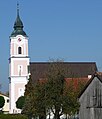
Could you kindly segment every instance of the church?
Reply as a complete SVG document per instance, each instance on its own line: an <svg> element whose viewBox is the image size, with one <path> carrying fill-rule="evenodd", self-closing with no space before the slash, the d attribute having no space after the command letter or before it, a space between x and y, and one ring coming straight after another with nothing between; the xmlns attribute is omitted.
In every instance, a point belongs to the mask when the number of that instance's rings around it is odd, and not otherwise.
<svg viewBox="0 0 102 119"><path fill-rule="evenodd" d="M30 62L29 54L28 49L28 40L30 43L30 41L27 35L23 29L23 23L21 20L19 13L19 8L17 8L17 16L16 20L14 24L14 29L10 36L10 49L9 66L9 94L10 100L9 113L12 114L21 113L21 110L16 108L16 102L19 97L24 95L25 90L25 86L28 82L29 76L31 75L33 80L38 80L44 77L44 73L47 71L49 62ZM64 62L64 67L68 69L71 74L70 74L69 73L67 79L73 78L72 75L73 73L74 78L81 78L81 80L85 79L88 80L91 78L94 73L98 71L97 66L95 62Z"/></svg>

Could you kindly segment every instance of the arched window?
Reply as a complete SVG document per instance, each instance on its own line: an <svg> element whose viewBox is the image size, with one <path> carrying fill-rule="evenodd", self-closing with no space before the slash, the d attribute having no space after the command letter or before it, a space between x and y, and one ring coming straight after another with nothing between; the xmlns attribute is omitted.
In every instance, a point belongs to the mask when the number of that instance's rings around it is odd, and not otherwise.
<svg viewBox="0 0 102 119"><path fill-rule="evenodd" d="M22 48L20 47L18 47L18 54L22 54Z"/></svg>

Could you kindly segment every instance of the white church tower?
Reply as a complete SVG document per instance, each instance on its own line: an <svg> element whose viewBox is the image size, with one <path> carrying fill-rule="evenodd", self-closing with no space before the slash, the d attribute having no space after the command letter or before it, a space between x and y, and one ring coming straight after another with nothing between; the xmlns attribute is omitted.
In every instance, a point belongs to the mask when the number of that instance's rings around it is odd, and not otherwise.
<svg viewBox="0 0 102 119"><path fill-rule="evenodd" d="M14 30L11 35L10 38L10 50L9 67L9 88L10 102L9 113L20 113L21 111L21 110L16 108L16 101L17 101L19 97L24 95L25 87L26 83L27 84L29 76L29 63L28 46L28 38L26 34L23 29L23 24L20 18L19 13L19 9L17 4L17 16L16 20L14 24Z"/></svg>

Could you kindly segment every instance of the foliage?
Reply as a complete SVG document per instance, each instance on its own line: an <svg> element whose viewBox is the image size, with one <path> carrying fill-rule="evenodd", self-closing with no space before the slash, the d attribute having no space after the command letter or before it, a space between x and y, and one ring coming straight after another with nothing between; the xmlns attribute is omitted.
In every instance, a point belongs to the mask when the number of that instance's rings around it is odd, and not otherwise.
<svg viewBox="0 0 102 119"><path fill-rule="evenodd" d="M34 82L33 86L31 82L32 81L31 77L28 83L28 85L26 85L26 90L25 94L26 98L25 102L26 102L23 109L22 113L26 114L30 116L36 117L39 116L39 119L45 118L46 113L45 112L45 107L44 100L45 96L43 95L45 95L44 90L44 86L45 84L44 83L40 83L39 81ZM31 89L31 91L28 90Z"/></svg>
<svg viewBox="0 0 102 119"><path fill-rule="evenodd" d="M76 90L74 85L74 81L72 79L70 82L66 83L66 85L64 91L64 97L63 101L64 99L63 106L63 112L66 114L73 115L78 111L79 107L79 103L77 99L79 93L78 89Z"/></svg>
<svg viewBox="0 0 102 119"><path fill-rule="evenodd" d="M79 89L75 90L74 86L73 81L68 85L65 77L66 75L67 70L64 66L62 61L58 60L55 62L56 61L49 62L49 66L48 70L45 75L46 77L46 79L40 80L33 82L31 77L29 81L29 82L26 86L25 97L26 95L26 101L25 105L23 109L23 113L27 114L27 115L29 114L36 117L39 116L40 119L45 118L49 111L50 110L52 111L54 115L54 119L60 119L60 116L63 114L67 114L72 115L70 114L75 114L75 113L78 109L79 108L79 104L77 100L78 93L81 89L81 85L79 85L80 87Z"/></svg>
<svg viewBox="0 0 102 119"><path fill-rule="evenodd" d="M3 96L0 96L0 108L2 108L4 106L5 102L5 100Z"/></svg>
<svg viewBox="0 0 102 119"><path fill-rule="evenodd" d="M20 96L16 102L16 107L20 109L22 109L24 105L25 101L25 97L23 96L21 96L21 98Z"/></svg>
<svg viewBox="0 0 102 119"><path fill-rule="evenodd" d="M12 114L14 115L8 114L1 114L0 117L0 119L29 119L24 115L19 115L21 114L16 115Z"/></svg>
<svg viewBox="0 0 102 119"><path fill-rule="evenodd" d="M63 62L53 62L55 63L51 63L49 66L49 69L46 76L47 77L46 88L46 105L47 105L46 107L52 111L55 117L55 119L61 118L59 117L61 116L63 112L62 113L63 99L64 85L65 83L64 70L62 66L63 66Z"/></svg>
<svg viewBox="0 0 102 119"><path fill-rule="evenodd" d="M25 102L24 106L22 110L22 114L31 115L32 116L34 111L32 111L36 109L35 108L33 105L35 105L32 103L36 102L33 100L35 100L33 94L34 96L33 92L34 94L34 87L32 82L32 78L30 76L28 84L24 87L26 87L25 96Z"/></svg>

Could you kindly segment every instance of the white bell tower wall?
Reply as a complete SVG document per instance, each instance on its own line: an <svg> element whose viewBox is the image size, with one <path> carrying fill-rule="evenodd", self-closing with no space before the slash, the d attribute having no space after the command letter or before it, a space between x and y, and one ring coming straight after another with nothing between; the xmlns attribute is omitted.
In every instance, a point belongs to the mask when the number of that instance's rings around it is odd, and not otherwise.
<svg viewBox="0 0 102 119"><path fill-rule="evenodd" d="M10 51L9 66L9 85L10 101L10 113L21 113L21 110L16 108L16 102L20 96L24 96L25 89L25 85L27 84L29 77L29 63L28 48L28 37L25 37L21 35L17 35L16 37L10 37Z"/></svg>

